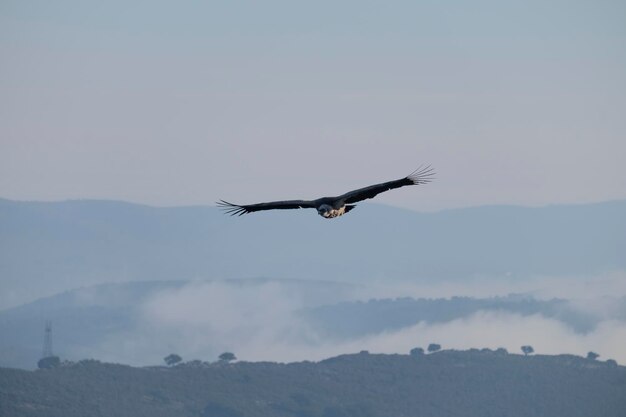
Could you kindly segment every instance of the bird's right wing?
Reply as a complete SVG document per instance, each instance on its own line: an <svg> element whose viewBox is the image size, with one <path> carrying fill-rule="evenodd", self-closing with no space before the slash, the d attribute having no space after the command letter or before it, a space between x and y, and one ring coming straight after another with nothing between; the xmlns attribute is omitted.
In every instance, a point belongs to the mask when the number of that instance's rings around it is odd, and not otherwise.
<svg viewBox="0 0 626 417"><path fill-rule="evenodd" d="M354 203L375 197L377 195L383 192L409 185L419 185L428 183L433 180L434 171L430 165L428 166L419 168L409 175L401 179L373 185L348 192L339 197L340 198L347 203Z"/></svg>
<svg viewBox="0 0 626 417"><path fill-rule="evenodd" d="M312 208L316 207L313 201L301 200L276 201L247 205L240 205L227 202L221 199L217 204L217 205L225 210L225 212L231 215L241 215L258 211L278 209L289 209Z"/></svg>

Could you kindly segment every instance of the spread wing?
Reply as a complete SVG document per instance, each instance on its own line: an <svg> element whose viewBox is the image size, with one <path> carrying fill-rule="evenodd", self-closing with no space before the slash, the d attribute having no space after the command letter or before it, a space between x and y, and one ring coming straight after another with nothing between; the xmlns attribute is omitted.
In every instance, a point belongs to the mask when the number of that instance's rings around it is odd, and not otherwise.
<svg viewBox="0 0 626 417"><path fill-rule="evenodd" d="M247 205L238 205L221 200L216 204L225 210L226 213L233 215L241 215L258 211L277 209L290 209L311 208L315 208L314 201L300 200L279 201L262 203Z"/></svg>
<svg viewBox="0 0 626 417"><path fill-rule="evenodd" d="M433 169L430 165L423 168L421 167L406 177L401 179L373 185L348 192L339 197L347 203L355 203L363 200L372 198L383 192L409 185L418 185L425 184L432 181L434 173Z"/></svg>

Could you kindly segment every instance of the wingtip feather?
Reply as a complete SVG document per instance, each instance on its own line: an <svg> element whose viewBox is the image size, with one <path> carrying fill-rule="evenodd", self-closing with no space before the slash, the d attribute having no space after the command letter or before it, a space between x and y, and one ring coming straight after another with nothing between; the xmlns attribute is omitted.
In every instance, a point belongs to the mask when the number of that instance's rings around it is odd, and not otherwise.
<svg viewBox="0 0 626 417"><path fill-rule="evenodd" d="M426 184L430 182L435 179L435 172L431 165L422 166L422 165L406 177L408 179L415 185Z"/></svg>
<svg viewBox="0 0 626 417"><path fill-rule="evenodd" d="M249 212L244 206L239 205L228 202L224 200L219 200L216 204L218 207L231 216L235 216L236 215L240 216Z"/></svg>

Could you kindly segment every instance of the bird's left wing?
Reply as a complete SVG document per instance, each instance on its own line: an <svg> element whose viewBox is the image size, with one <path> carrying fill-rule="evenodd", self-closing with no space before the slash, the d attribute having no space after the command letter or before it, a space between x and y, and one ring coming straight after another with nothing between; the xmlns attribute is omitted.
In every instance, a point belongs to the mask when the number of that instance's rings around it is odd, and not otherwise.
<svg viewBox="0 0 626 417"><path fill-rule="evenodd" d="M277 209L290 209L311 208L315 208L315 205L313 201L301 200L276 201L247 205L238 205L221 200L216 204L225 210L227 214L236 215L241 215L258 211Z"/></svg>
<svg viewBox="0 0 626 417"><path fill-rule="evenodd" d="M347 203L349 204L372 198L383 192L409 185L416 185L425 184L433 180L434 170L430 165L422 168L421 167L409 175L401 179L373 185L348 192L339 197Z"/></svg>

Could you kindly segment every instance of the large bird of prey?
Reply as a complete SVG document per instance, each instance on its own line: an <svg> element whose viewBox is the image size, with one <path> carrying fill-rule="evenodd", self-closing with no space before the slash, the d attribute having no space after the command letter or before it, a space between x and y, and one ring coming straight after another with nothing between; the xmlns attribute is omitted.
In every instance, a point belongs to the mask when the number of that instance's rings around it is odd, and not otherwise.
<svg viewBox="0 0 626 417"><path fill-rule="evenodd" d="M263 210L284 209L315 208L320 216L328 219L340 216L350 211L355 207L354 203L372 198L383 192L409 185L419 185L429 183L433 178L434 170L429 166L419 168L404 178L373 185L351 191L336 197L324 197L313 200L297 200L277 201L246 205L242 205L234 204L221 200L217 204L224 209L228 213L232 215L241 215Z"/></svg>

